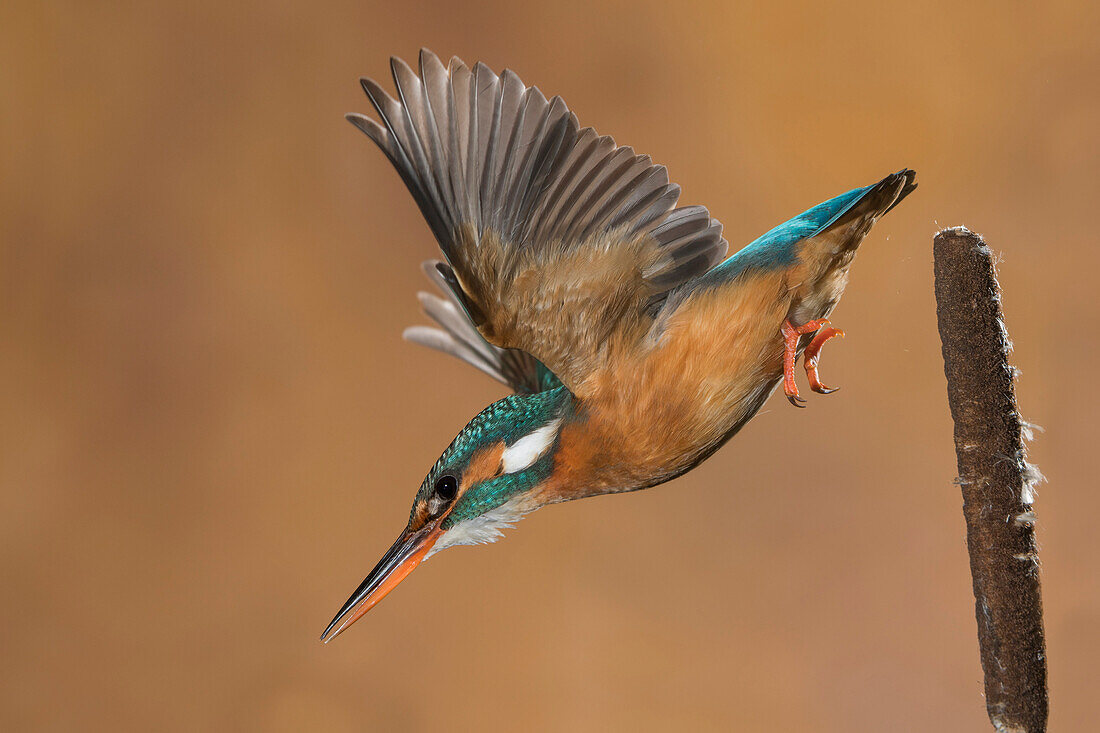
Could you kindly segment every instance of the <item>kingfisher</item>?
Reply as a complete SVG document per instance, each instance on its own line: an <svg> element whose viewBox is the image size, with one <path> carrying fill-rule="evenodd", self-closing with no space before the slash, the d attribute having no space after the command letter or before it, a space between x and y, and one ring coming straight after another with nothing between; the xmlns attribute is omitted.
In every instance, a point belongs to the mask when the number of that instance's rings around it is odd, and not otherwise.
<svg viewBox="0 0 1100 733"><path fill-rule="evenodd" d="M407 526L326 628L320 639L328 643L366 613L427 558L448 547L493 542L525 515L547 504L649 488L676 478L700 464L740 430L780 384L790 404L804 407L795 378L800 356L811 392L834 392L819 379L818 366L823 344L843 334L827 320L846 287L853 257L873 224L916 188L914 171L905 169L821 203L768 232L729 257L722 226L703 206L677 206L680 189L651 158L581 125L560 97L547 98L508 69L498 75L481 62L471 68L455 57L445 66L431 51L421 50L417 72L397 57L390 60L396 96L366 77L360 82L378 118L351 113L346 118L383 150L411 193L439 246L443 258L426 262L423 269L440 294L419 293L422 310L437 325L408 328L404 338L456 357L506 385L513 392L476 415L443 452L416 492Z"/></svg>

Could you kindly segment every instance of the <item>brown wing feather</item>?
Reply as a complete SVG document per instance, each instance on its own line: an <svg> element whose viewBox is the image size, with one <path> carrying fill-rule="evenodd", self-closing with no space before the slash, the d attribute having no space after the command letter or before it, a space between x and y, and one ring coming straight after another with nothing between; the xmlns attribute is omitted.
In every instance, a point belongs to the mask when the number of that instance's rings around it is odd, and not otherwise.
<svg viewBox="0 0 1100 733"><path fill-rule="evenodd" d="M439 327L417 326L407 328L403 334L405 339L454 356L522 394L536 393L546 388L544 377L537 361L528 353L520 350L500 348L487 342L471 321L438 268L439 262L424 262L423 269L430 280L442 291L450 295L449 299L440 298L430 293L422 292L418 294L424 312Z"/></svg>
<svg viewBox="0 0 1100 733"><path fill-rule="evenodd" d="M483 336L495 346L525 350L539 359L572 389L608 357L607 342L642 339L653 307L667 291L711 269L727 252L720 225L701 207L674 209L680 188L668 181L666 169L588 128L579 130L576 117L557 96L549 100L509 70L498 76L481 63L471 70L455 58L446 69L431 52L421 51L419 75L397 58L391 61L398 97L393 99L371 80L361 82L382 122L358 114L347 117L386 153L421 208L448 262L439 271Z"/></svg>
<svg viewBox="0 0 1100 733"><path fill-rule="evenodd" d="M607 347L613 336L638 340L651 324L644 307L656 292L642 272L663 256L653 237L643 234L627 238L615 231L599 235L574 247L517 248L507 246L492 231L476 241L472 231L457 238L461 254L454 269L463 290L477 303L486 320L478 328L490 343L532 352L575 392L586 377L607 358Z"/></svg>

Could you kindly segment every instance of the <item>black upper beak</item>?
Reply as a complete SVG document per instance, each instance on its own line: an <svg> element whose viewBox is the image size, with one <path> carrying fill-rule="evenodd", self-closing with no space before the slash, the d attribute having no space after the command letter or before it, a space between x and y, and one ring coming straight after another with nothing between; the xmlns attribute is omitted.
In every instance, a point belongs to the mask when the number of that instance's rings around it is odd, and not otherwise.
<svg viewBox="0 0 1100 733"><path fill-rule="evenodd" d="M326 643L340 634L375 605L417 567L437 541L441 533L437 523L430 523L415 531L406 529L386 553L342 607L319 638Z"/></svg>

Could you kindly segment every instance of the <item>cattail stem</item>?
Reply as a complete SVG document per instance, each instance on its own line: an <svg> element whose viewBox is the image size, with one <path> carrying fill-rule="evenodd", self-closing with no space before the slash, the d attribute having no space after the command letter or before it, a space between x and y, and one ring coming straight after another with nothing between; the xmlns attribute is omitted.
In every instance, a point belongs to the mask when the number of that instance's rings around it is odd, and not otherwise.
<svg viewBox="0 0 1100 733"><path fill-rule="evenodd" d="M935 294L959 472L975 601L981 660L984 671L987 711L996 731L1027 733L1045 732L1048 712L1047 671L1032 490L1039 474L1026 460L1022 424L1015 398L1015 372L1008 362L1010 345L1001 308L1000 290L991 253L980 236L962 227L940 231L934 238Z"/></svg>

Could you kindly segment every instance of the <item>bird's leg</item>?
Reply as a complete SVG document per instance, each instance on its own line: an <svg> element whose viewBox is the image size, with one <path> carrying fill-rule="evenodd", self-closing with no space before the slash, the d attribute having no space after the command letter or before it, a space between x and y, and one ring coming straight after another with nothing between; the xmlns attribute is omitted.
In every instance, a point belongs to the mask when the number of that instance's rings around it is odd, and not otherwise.
<svg viewBox="0 0 1100 733"><path fill-rule="evenodd" d="M844 336L843 332L838 329L821 327L829 325L829 320L822 318L795 327L789 320L785 320L781 329L784 340L784 391L791 404L800 407L805 400L800 397L795 380L795 366L798 344L800 337L807 334L818 332L806 350L804 362L812 391L826 394L836 390L822 384L818 378L817 367L821 349L825 342L836 336Z"/></svg>
<svg viewBox="0 0 1100 733"><path fill-rule="evenodd" d="M806 370L810 388L817 393L824 394L835 392L837 388L831 388L821 383L818 376L817 365L823 345L833 337L844 337L844 332L839 329L828 327L818 331L807 348L804 355L804 366ZM829 323L826 319L823 325Z"/></svg>

